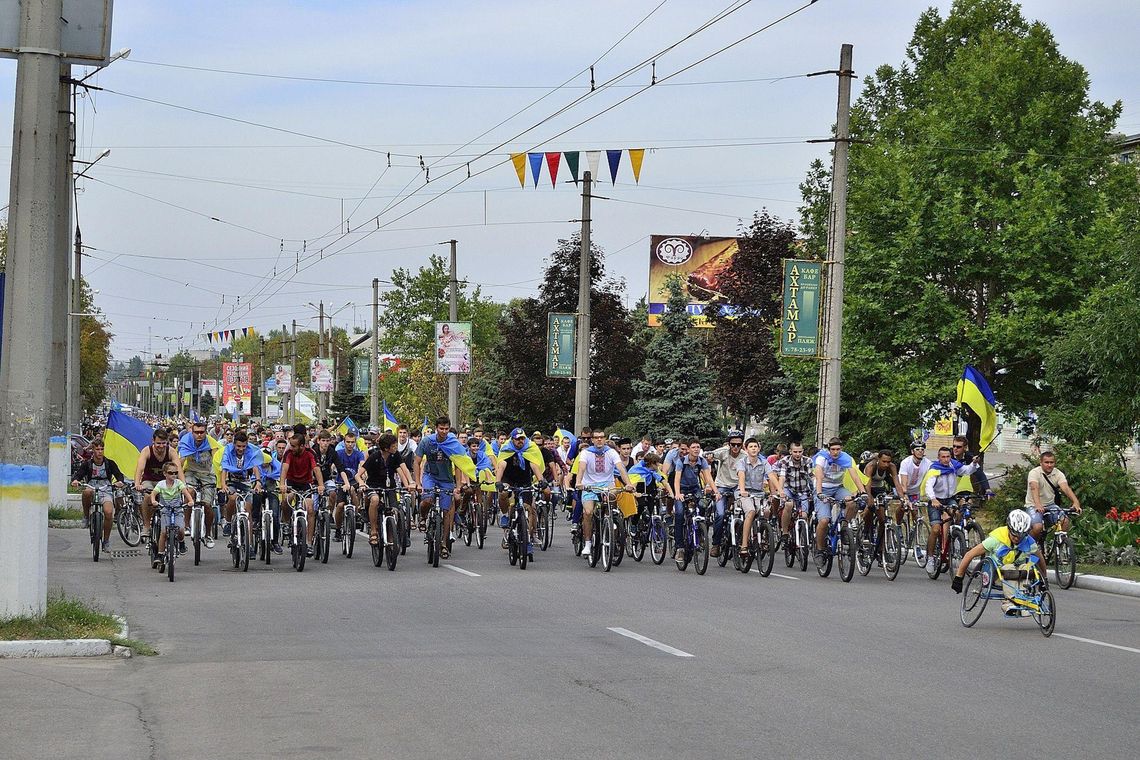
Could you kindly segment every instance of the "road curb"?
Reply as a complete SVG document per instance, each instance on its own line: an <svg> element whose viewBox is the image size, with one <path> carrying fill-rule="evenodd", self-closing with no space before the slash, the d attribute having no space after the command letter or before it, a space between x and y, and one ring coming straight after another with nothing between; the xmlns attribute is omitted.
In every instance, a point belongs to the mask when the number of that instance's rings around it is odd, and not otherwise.
<svg viewBox="0 0 1140 760"><path fill-rule="evenodd" d="M131 648L115 645L108 639L63 639L61 640L29 640L0 642L0 659L67 657L90 657L105 656L113 654L125 657L131 657ZM124 617L114 615L120 626L119 638L129 638L129 627Z"/></svg>
<svg viewBox="0 0 1140 760"><path fill-rule="evenodd" d="M82 519L74 520L48 519L48 528L72 529L85 527Z"/></svg>
<svg viewBox="0 0 1140 760"><path fill-rule="evenodd" d="M1075 585L1080 588L1140 598L1140 582L1103 576L1078 573L1075 580Z"/></svg>

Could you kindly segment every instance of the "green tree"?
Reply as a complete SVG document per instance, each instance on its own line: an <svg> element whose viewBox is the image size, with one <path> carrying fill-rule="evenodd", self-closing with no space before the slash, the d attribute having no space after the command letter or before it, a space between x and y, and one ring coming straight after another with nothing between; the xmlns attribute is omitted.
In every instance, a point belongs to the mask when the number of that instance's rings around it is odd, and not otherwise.
<svg viewBox="0 0 1140 760"><path fill-rule="evenodd" d="M205 418L213 414L217 406L216 401L213 396L208 390L201 397L200 405L201 407L201 413Z"/></svg>
<svg viewBox="0 0 1140 760"><path fill-rule="evenodd" d="M1097 216L1118 206L1119 168L1110 161L1107 139L1121 108L1090 101L1085 68L1063 56L1046 25L1027 21L1011 0L957 0L945 19L933 8L921 14L902 66L879 66L853 108L849 190L841 429L861 447L903 443L909 429L937 406L951 403L964 364L973 364L986 376L1003 408L1015 413L1048 406L1054 394L1040 381L1048 347L1056 340L1067 316L1105 273ZM813 166L806 181L804 227L816 247L826 203L819 166Z"/></svg>
<svg viewBox="0 0 1140 760"><path fill-rule="evenodd" d="M109 331L110 324L101 316L101 312L94 304L93 296L85 281L83 281L80 295L81 313L97 315L79 317L80 341L79 345L80 359L80 399L82 408L87 411L94 410L106 398L107 390L106 379L111 361L109 345L113 335Z"/></svg>
<svg viewBox="0 0 1140 760"><path fill-rule="evenodd" d="M687 311L688 300L684 286L679 278L673 277L666 283L669 294L666 314L662 317L661 326L649 344L645 359L644 378L635 379L632 384L636 399L633 405L633 413L640 430L658 434L669 433L693 434L704 437L717 435L723 431L712 403L710 391L712 377L705 367L705 355L700 343L691 333L691 319Z"/></svg>

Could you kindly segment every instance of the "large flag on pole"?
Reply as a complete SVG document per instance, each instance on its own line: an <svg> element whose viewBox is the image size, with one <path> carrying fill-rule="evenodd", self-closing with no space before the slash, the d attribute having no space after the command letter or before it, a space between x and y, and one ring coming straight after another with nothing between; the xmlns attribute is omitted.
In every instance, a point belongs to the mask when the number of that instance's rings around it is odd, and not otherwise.
<svg viewBox="0 0 1140 760"><path fill-rule="evenodd" d="M997 418L995 397L986 380L974 367L967 365L957 386L957 405L970 409L980 422L978 446L981 451L985 451L996 436Z"/></svg>
<svg viewBox="0 0 1140 760"><path fill-rule="evenodd" d="M398 429L398 422L386 404L386 400L382 401L383 423L383 429L387 432L396 433Z"/></svg>
<svg viewBox="0 0 1140 760"><path fill-rule="evenodd" d="M143 422L120 411L110 410L108 417L107 426L104 432L105 456L117 464L126 477L133 477L137 465L140 452L152 443L153 429Z"/></svg>

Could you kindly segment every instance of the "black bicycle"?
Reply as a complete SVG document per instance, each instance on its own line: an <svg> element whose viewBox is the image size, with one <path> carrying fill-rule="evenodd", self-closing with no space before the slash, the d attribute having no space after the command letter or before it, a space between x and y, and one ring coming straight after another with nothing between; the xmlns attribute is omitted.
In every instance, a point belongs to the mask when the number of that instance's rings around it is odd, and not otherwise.
<svg viewBox="0 0 1140 760"><path fill-rule="evenodd" d="M425 533L425 542L427 546L427 561L433 567L439 567L441 551L444 547L443 522L443 514L440 502L441 489L437 487L425 492L433 500L427 514Z"/></svg>
<svg viewBox="0 0 1140 760"><path fill-rule="evenodd" d="M99 561L102 544L104 523L103 502L110 497L116 507L121 499L120 488L110 483L105 483L98 485L86 485L94 490L89 521L90 538L93 562Z"/></svg>
<svg viewBox="0 0 1140 760"><path fill-rule="evenodd" d="M125 500L117 509L115 515L116 528L121 538L127 546L134 548L141 544L144 529L141 510L142 501L149 491L137 491L133 489L133 481L127 480L124 485L130 489L131 498Z"/></svg>
<svg viewBox="0 0 1140 760"><path fill-rule="evenodd" d="M507 535L508 560L510 565L525 570L529 561L533 561L531 550L526 498L535 494L534 488L526 488L508 487L500 485L500 490L510 492L513 497L513 502Z"/></svg>
<svg viewBox="0 0 1140 760"><path fill-rule="evenodd" d="M1075 581L1077 557L1074 543L1067 530L1061 530L1059 521L1051 527L1044 540L1045 558L1046 565L1053 565L1058 585L1063 589L1069 589ZM1075 510L1067 508L1063 510L1071 522L1078 513Z"/></svg>
<svg viewBox="0 0 1140 760"><path fill-rule="evenodd" d="M332 540L332 531L333 517L328 497L324 489L317 487L310 492L314 501L315 515L315 524L313 548L313 557L323 564L327 564Z"/></svg>
<svg viewBox="0 0 1140 760"><path fill-rule="evenodd" d="M403 534L400 528L402 511L397 504L397 496L402 490L397 488L367 488L362 492L367 511L371 509L371 501L373 496L377 497L378 538L375 544L370 543L372 558L375 568L386 563L389 570L394 572L403 542Z"/></svg>
<svg viewBox="0 0 1140 760"><path fill-rule="evenodd" d="M159 572L165 572L170 582L174 582L175 570L175 560L178 554L179 541L177 523L177 516L184 508L185 504L181 498L160 499L155 512L160 532L164 534L164 550L160 555L157 549L158 541L155 542L155 555L159 557Z"/></svg>

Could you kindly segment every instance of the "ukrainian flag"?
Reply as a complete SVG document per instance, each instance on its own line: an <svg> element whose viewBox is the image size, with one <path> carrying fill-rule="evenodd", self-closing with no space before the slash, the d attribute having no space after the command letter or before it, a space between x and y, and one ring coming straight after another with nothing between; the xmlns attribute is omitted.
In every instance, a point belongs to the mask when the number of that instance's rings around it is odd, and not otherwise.
<svg viewBox="0 0 1140 760"><path fill-rule="evenodd" d="M521 449L515 447L513 441L509 441L500 448L499 458L506 458L515 453L520 453L524 459L538 467L540 471L545 471L545 464L540 447L528 438L523 445Z"/></svg>
<svg viewBox="0 0 1140 760"><path fill-rule="evenodd" d="M476 467L468 452L465 448L458 440L454 433L449 433L443 442L438 443L439 448L448 456L453 465L461 470L472 480L476 480Z"/></svg>
<svg viewBox="0 0 1140 760"><path fill-rule="evenodd" d="M116 463L127 477L132 477L135 472L140 452L152 443L153 429L145 423L122 412L113 409L109 412L107 424L104 434L105 456Z"/></svg>
<svg viewBox="0 0 1140 760"><path fill-rule="evenodd" d="M957 385L957 405L968 408L980 419L979 444L980 450L985 451L996 436L997 419L996 408L996 399L985 378L972 366L967 365L962 376Z"/></svg>
<svg viewBox="0 0 1140 760"><path fill-rule="evenodd" d="M569 457L574 458L577 454L577 446L578 440L575 435L568 430L559 427L554 434L554 436L560 446L563 439L570 439L570 446L568 452Z"/></svg>
<svg viewBox="0 0 1140 760"><path fill-rule="evenodd" d="M383 427L384 431L387 432L396 433L398 428L398 422L386 404L386 399L382 403L383 418L384 416Z"/></svg>
<svg viewBox="0 0 1140 760"><path fill-rule="evenodd" d="M346 417L335 430L336 433L343 436L349 433L358 434L358 428L354 421L350 417Z"/></svg>
<svg viewBox="0 0 1140 760"><path fill-rule="evenodd" d="M427 415L425 415L422 425L421 430L421 434L425 436L434 430L433 426L429 423L429 419Z"/></svg>
<svg viewBox="0 0 1140 760"><path fill-rule="evenodd" d="M497 454L489 439L485 438L483 440L482 454L485 455L492 464L497 466Z"/></svg>

